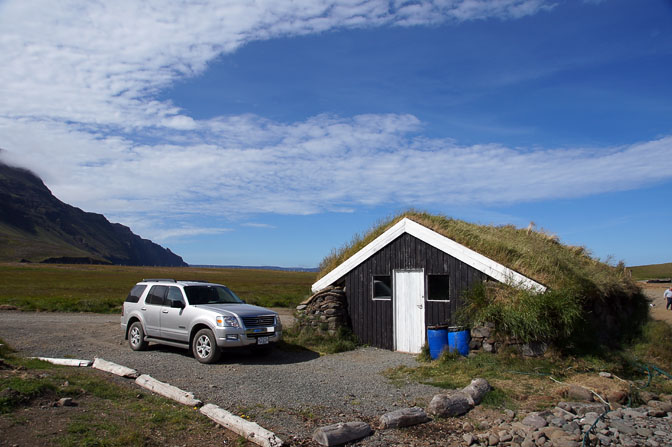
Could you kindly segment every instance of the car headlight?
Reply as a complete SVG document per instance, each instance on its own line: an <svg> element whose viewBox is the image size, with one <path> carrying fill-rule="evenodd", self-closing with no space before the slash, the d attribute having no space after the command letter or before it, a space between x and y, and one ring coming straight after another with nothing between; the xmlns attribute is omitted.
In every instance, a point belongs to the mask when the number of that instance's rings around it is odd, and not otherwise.
<svg viewBox="0 0 672 447"><path fill-rule="evenodd" d="M217 316L216 319L216 323L218 327L229 327L240 328L240 325L237 318L232 316Z"/></svg>

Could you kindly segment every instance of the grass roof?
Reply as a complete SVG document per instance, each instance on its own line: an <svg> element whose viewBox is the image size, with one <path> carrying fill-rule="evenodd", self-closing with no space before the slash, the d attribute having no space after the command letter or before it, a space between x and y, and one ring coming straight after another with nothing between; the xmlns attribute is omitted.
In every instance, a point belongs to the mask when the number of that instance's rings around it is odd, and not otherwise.
<svg viewBox="0 0 672 447"><path fill-rule="evenodd" d="M484 297L478 310L472 309L472 317L479 318L499 319L503 326L513 326L512 320L517 318L528 327L531 319L541 322L545 319L569 319L568 323L553 335L541 338L557 338L561 332L566 335L585 320L585 312L596 312L595 302L601 303L600 311L613 300L619 300L619 309L636 308L641 309L642 297L640 289L631 278L623 263L613 265L593 257L585 247L563 245L556 236L532 226L523 229L510 225L479 225L443 216L415 211L407 211L380 222L365 234L355 235L349 243L334 251L321 262L318 280L338 266L402 219L408 218L548 287L549 291L536 298L509 287L502 286L488 292L489 298ZM513 335L529 338L538 331L527 329L508 331ZM513 310L519 315L507 323L504 314ZM530 307L540 308L535 318L530 317ZM506 306L495 310L490 304L495 301ZM568 313L573 312L571 318L556 312Z"/></svg>
<svg viewBox="0 0 672 447"><path fill-rule="evenodd" d="M479 225L439 215L415 211L407 211L380 222L363 235L357 235L348 243L339 249L334 251L321 262L318 278L324 276L391 227L404 218L408 218L548 287L555 289L586 282L592 283L596 289L605 293L614 288L636 291L636 286L631 280L623 264L613 265L592 257L586 247L563 245L556 236L535 228L520 229L512 225Z"/></svg>

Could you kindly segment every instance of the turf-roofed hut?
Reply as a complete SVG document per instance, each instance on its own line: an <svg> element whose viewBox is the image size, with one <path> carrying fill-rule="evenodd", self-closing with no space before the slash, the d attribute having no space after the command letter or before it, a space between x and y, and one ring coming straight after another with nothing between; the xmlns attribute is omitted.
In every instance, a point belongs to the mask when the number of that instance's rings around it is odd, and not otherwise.
<svg viewBox="0 0 672 447"><path fill-rule="evenodd" d="M326 258L322 263L318 281L312 287L313 293L334 286L344 289L349 320L354 333L363 344L417 354L425 343L428 326L441 324L454 325L458 323L494 324L500 336L523 341L564 342L583 331L596 329L604 341L614 341L614 332L620 333L627 319L647 312L639 289L629 279L621 266L611 266L591 258L582 247L566 247L546 233L507 226L483 226L425 213L407 212L390 219Z"/></svg>

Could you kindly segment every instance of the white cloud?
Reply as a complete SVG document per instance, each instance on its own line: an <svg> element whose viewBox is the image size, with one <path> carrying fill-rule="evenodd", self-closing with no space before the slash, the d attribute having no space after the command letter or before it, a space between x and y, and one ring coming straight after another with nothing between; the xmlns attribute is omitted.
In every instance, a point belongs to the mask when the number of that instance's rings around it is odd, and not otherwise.
<svg viewBox="0 0 672 447"><path fill-rule="evenodd" d="M34 0L0 1L0 144L5 158L35 170L61 200L140 228L156 240L229 230L183 223L197 216L222 216L261 213L307 214L328 211L350 212L358 205L396 204L401 206L441 204L504 203L581 196L642 186L671 179L670 153L672 137L620 147L528 150L495 145L462 146L451 140L421 137L423 124L415 115L376 114L347 117L320 115L288 125L252 114L195 120L169 102L156 100L159 92L177 80L203 72L212 60L249 42L281 36L315 33L346 27L401 26L492 18L513 19L551 9L554 3L542 0L324 1L208 1L118 0L113 2L63 1L55 8L52 2Z"/></svg>
<svg viewBox="0 0 672 447"><path fill-rule="evenodd" d="M528 150L494 144L463 146L451 140L429 139L419 134L423 124L410 115L365 115L349 118L318 116L298 123L284 124L249 115L229 119L240 124L237 134L219 144L195 142L191 140L215 141L220 132L230 124L227 118L201 124L198 130L183 132L186 143L166 142L154 145L138 144L126 139L96 135L58 123L26 123L22 126L10 120L0 120L0 138L25 151L10 151L5 154L15 163L29 165L45 178L58 197L85 209L119 217L148 214L178 220L190 216L235 216L256 213L306 214L347 209L360 205L395 204L401 206L415 206L513 203L558 198L570 198L635 188L672 179L672 137L612 148L554 148ZM172 237L172 233L162 232L156 238Z"/></svg>

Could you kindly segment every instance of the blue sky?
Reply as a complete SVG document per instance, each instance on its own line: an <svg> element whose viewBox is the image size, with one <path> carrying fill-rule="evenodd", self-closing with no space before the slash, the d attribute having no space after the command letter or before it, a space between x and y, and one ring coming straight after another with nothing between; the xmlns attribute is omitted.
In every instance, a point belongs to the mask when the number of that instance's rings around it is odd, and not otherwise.
<svg viewBox="0 0 672 447"><path fill-rule="evenodd" d="M0 145L3 161L33 169L61 200L129 226L134 232L170 248L192 264L229 264L315 267L325 255L387 216L412 207L478 223L527 227L530 222L572 245L585 245L595 256L632 265L672 262L672 0L576 0L292 1L134 1L96 2L69 0L58 4L35 0L0 0Z"/></svg>

